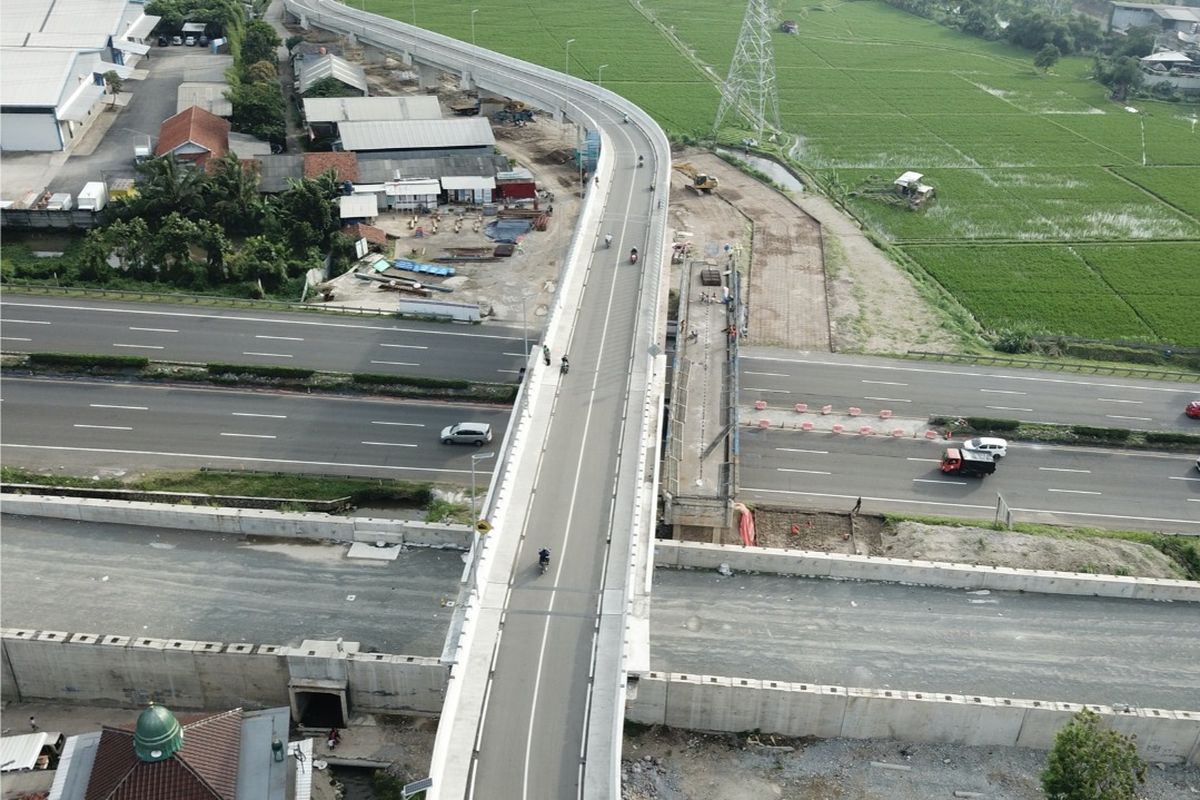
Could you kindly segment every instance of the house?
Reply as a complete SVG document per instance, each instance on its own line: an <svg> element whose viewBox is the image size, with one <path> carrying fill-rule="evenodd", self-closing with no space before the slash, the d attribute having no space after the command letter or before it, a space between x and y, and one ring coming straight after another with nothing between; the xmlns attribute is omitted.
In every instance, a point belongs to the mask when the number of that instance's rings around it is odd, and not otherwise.
<svg viewBox="0 0 1200 800"><path fill-rule="evenodd" d="M443 176L440 181L443 190L449 203L476 205L492 202L496 185L494 177L478 176Z"/></svg>
<svg viewBox="0 0 1200 800"><path fill-rule="evenodd" d="M287 742L290 714L287 707L248 711L239 708L222 712L176 716L164 706L152 704L140 714L132 727L104 727L99 731L68 737L50 794L58 800L84 800L88 798L219 798L223 800L309 800L311 796L312 739Z"/></svg>
<svg viewBox="0 0 1200 800"><path fill-rule="evenodd" d="M259 172L259 179L258 188L261 193L268 194L276 194L288 190L291 180L301 180L304 174L303 154L286 153L258 156L252 159L252 163L256 164Z"/></svg>
<svg viewBox="0 0 1200 800"><path fill-rule="evenodd" d="M1160 84L1168 84L1186 95L1200 94L1200 57L1193 58L1182 52L1170 50L1163 50L1139 59L1143 82L1147 86L1154 86Z"/></svg>
<svg viewBox="0 0 1200 800"><path fill-rule="evenodd" d="M228 118L232 116L232 103L224 94L229 88L228 82L220 81L191 81L181 83L177 90L176 111L180 113L193 106L199 107L206 111L219 117Z"/></svg>
<svg viewBox="0 0 1200 800"><path fill-rule="evenodd" d="M1192 35L1200 31L1200 8L1172 5L1117 2L1111 2L1108 31L1125 31L1131 28L1142 27L1151 27L1164 32L1173 32Z"/></svg>
<svg viewBox="0 0 1200 800"><path fill-rule="evenodd" d="M339 204L339 217L344 225L365 222L369 224L377 218L379 211L376 193L363 193L342 196L338 198Z"/></svg>
<svg viewBox="0 0 1200 800"><path fill-rule="evenodd" d="M328 171L332 170L338 183L349 182L353 183L358 182L359 178L356 154L343 152L310 152L303 155L303 177L307 179L318 177Z"/></svg>
<svg viewBox="0 0 1200 800"><path fill-rule="evenodd" d="M340 141L335 144L335 149L359 152L393 152L433 150L471 152L486 154L494 151L495 140L489 120L482 118L454 118L450 119L395 121L366 121L344 122L339 125Z"/></svg>
<svg viewBox="0 0 1200 800"><path fill-rule="evenodd" d="M365 73L362 68L337 56L329 54L315 58L297 62L297 79L295 85L296 91L302 95L306 93L318 82L330 77L341 83L350 91L363 96L369 93Z"/></svg>
<svg viewBox="0 0 1200 800"><path fill-rule="evenodd" d="M160 157L170 154L179 161L188 162L202 168L210 158L218 158L227 152L231 126L229 122L200 108L194 106L162 122L154 155Z"/></svg>
<svg viewBox="0 0 1200 800"><path fill-rule="evenodd" d="M437 97L429 95L410 96L315 98L304 98L303 111L311 138L337 138L339 124L354 121L396 121L441 119L441 110Z"/></svg>

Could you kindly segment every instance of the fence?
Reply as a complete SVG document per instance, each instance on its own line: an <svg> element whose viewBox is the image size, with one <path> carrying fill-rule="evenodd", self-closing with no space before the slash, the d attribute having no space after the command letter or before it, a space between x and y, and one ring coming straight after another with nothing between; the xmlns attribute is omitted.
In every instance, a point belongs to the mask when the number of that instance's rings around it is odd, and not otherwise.
<svg viewBox="0 0 1200 800"><path fill-rule="evenodd" d="M993 366L1007 366L1089 374L1122 376L1193 383L1200 382L1200 374L1191 374L1166 370L1158 370L1128 367L1105 364L1092 364L1068 363L976 354L956 354L908 350L905 355L906 358L921 360L933 360L954 363Z"/></svg>

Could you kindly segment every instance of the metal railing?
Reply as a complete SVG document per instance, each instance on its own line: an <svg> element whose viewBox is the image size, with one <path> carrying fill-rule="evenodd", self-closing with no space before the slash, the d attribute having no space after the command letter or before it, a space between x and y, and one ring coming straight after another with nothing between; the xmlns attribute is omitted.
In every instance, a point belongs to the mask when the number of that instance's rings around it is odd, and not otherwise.
<svg viewBox="0 0 1200 800"><path fill-rule="evenodd" d="M985 366L1004 366L1089 374L1134 377L1192 383L1200 382L1200 374L1148 369L1107 364L1070 363L975 354L959 354L909 350L903 356L907 358L918 360L932 360L944 362Z"/></svg>

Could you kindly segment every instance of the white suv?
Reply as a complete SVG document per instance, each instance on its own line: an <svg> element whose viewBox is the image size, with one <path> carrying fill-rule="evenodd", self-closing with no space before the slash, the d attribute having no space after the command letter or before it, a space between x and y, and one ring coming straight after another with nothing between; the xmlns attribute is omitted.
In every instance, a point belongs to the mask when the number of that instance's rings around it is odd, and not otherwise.
<svg viewBox="0 0 1200 800"><path fill-rule="evenodd" d="M441 440L443 444L469 444L480 446L492 440L492 430L489 424L481 422L464 422L444 428L441 432Z"/></svg>
<svg viewBox="0 0 1200 800"><path fill-rule="evenodd" d="M989 453L997 459L1003 458L1007 453L1007 443L1005 439L994 437L977 437L972 439L965 441L962 446L966 450Z"/></svg>

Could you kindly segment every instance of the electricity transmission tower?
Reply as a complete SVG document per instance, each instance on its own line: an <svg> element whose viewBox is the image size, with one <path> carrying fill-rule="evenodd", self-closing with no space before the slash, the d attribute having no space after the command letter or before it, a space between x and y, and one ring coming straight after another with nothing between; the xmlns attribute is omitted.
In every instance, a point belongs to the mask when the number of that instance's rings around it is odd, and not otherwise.
<svg viewBox="0 0 1200 800"><path fill-rule="evenodd" d="M759 139L767 127L778 130L780 126L778 97L771 31L771 17L770 0L749 0L727 78L720 89L722 95L713 129L715 134L719 130L727 114L731 111L746 117Z"/></svg>

